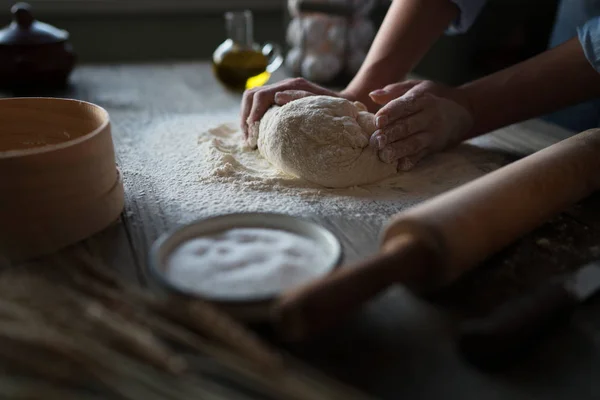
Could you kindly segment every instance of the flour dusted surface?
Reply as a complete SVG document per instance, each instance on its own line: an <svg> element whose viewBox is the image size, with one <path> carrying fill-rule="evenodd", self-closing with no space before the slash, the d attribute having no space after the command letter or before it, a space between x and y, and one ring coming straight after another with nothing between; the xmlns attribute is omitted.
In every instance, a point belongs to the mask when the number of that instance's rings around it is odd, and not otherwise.
<svg viewBox="0 0 600 400"><path fill-rule="evenodd" d="M255 151L243 147L238 124L238 109L219 114L184 114L164 117L162 121L149 123L139 136L145 140L135 142L116 138L117 153L136 152L138 157L127 157L128 160L140 160L144 165L127 164L121 165L126 187L138 187L134 192L156 215L174 225L222 213L259 211L276 212L299 216L314 215L347 219L359 219L368 218L382 223L392 214L439 193L480 176L498 167L505 160L487 151L466 144L455 150L430 157L409 173L400 173L377 184L344 189L328 189L287 175L275 169Z"/></svg>

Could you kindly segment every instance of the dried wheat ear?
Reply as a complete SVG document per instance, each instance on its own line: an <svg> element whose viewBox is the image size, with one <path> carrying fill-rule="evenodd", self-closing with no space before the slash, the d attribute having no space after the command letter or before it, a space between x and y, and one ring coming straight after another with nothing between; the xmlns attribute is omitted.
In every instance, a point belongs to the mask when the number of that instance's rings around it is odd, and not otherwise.
<svg viewBox="0 0 600 400"><path fill-rule="evenodd" d="M187 399L261 399L265 398L290 400L335 399L367 399L365 395L327 378L274 349L227 315L208 303L198 300L156 294L121 280L110 269L82 250L72 250L45 262L11 268L2 268L0 274L0 398L55 399L126 399L130 400Z"/></svg>

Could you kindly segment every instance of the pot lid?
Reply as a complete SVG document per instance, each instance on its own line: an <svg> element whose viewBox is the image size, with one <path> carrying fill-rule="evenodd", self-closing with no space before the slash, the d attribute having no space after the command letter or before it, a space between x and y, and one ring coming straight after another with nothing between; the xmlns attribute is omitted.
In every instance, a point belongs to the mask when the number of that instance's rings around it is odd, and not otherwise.
<svg viewBox="0 0 600 400"><path fill-rule="evenodd" d="M0 45L8 46L13 45L36 45L63 42L67 40L69 36L68 32L61 30L50 25L36 20L32 14L30 5L26 3L17 3L10 9L13 16L13 22L0 31Z"/></svg>

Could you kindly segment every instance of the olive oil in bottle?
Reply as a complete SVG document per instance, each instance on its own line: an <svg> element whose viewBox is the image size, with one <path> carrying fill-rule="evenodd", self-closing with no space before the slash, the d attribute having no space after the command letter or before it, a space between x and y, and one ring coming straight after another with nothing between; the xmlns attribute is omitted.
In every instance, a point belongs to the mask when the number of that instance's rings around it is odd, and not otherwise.
<svg viewBox="0 0 600 400"><path fill-rule="evenodd" d="M213 53L213 71L218 80L227 88L236 92L242 92L247 89L264 85L269 79L272 73L281 65L283 58L278 47L272 44L266 44L261 48L253 43L252 20L252 15L250 11L230 12L225 14L226 25L228 37Z"/></svg>
<svg viewBox="0 0 600 400"><path fill-rule="evenodd" d="M241 92L247 89L265 84L269 79L271 74L267 71L268 61L267 57L257 50L239 47L234 42L229 43L224 43L224 45L230 44L227 49L217 50L213 56L213 67L215 75L222 84L231 90Z"/></svg>

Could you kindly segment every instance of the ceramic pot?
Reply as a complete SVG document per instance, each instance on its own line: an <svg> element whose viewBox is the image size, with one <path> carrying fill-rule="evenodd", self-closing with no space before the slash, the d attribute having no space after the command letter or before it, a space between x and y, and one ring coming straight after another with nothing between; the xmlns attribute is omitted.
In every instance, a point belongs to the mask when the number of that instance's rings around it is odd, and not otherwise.
<svg viewBox="0 0 600 400"><path fill-rule="evenodd" d="M69 41L69 33L34 19L30 6L25 3L19 3L12 7L13 21L10 25L0 31L0 87L4 88L13 89L28 87L61 87L66 85L76 62L76 56Z"/></svg>

